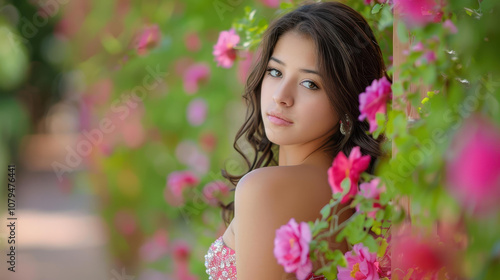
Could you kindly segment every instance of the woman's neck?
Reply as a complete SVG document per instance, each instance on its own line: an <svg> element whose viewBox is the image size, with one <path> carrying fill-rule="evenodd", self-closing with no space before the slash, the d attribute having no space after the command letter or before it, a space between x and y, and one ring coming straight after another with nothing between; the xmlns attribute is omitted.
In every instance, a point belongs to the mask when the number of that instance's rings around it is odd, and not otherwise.
<svg viewBox="0 0 500 280"><path fill-rule="evenodd" d="M280 147L279 152L279 166L283 166L302 165L306 164L311 165L332 165L333 157L322 150L315 150L309 151L305 149L298 149L292 150L292 147Z"/></svg>

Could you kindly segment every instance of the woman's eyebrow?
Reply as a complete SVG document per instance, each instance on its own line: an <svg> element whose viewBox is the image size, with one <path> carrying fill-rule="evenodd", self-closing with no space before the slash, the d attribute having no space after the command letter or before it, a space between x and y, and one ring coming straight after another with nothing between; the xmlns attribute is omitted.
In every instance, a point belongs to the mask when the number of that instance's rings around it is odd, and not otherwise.
<svg viewBox="0 0 500 280"><path fill-rule="evenodd" d="M316 74L317 75L321 77L321 75L318 71L314 70L306 69L299 69L299 71L306 73ZM285 65L286 64L282 61L272 56L271 55L270 60L273 60L279 64L283 65L284 67Z"/></svg>

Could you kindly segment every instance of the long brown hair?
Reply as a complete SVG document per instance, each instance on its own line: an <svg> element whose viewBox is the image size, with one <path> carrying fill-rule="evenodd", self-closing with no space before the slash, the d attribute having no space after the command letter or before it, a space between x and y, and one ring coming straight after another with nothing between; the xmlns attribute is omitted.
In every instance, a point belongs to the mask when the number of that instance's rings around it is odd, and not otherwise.
<svg viewBox="0 0 500 280"><path fill-rule="evenodd" d="M381 143L384 139L383 135L377 139L366 133L370 127L367 121L357 121L360 114L358 96L375 79L387 76L381 50L370 27L364 18L357 12L344 4L336 2L323 2L321 3L305 3L294 10L274 20L264 34L259 47L260 54L255 62L247 79L243 96L247 105L246 120L236 135L233 147L245 160L248 170L242 174L232 175L225 169L221 170L222 176L229 180L235 186L246 173L261 167L277 165L277 146L268 140L265 134L260 106L261 84L276 43L283 34L292 30L308 36L314 41L317 53L319 72L331 79L324 79L324 87L332 105L343 123L347 123L347 117L350 121L350 131L344 136L337 130L321 148L333 157L342 150L348 156L353 147L359 146L363 155L370 155L372 159L368 172L372 174L375 160L381 155ZM222 208L222 217L227 226L234 216L234 201L226 205L219 203ZM254 151L251 156L244 154L237 142L242 136L246 139Z"/></svg>

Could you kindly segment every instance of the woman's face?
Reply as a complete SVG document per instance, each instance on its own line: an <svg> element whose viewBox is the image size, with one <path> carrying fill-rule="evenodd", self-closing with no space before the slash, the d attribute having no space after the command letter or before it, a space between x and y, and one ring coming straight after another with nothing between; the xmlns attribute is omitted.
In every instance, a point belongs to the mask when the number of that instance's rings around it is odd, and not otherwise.
<svg viewBox="0 0 500 280"><path fill-rule="evenodd" d="M262 82L261 95L261 113L265 128L265 132L269 140L278 145L298 145L311 142L315 140L319 143L334 133L338 126L339 120L330 103L323 85L323 78L316 67L317 63L316 49L314 43L310 38L293 31L282 34L276 45L268 64L268 68Z"/></svg>

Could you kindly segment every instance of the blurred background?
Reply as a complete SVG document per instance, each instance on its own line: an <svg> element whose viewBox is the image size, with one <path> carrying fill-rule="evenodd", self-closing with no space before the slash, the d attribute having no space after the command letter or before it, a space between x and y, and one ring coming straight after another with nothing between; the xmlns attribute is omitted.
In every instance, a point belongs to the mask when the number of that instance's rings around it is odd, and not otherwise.
<svg viewBox="0 0 500 280"><path fill-rule="evenodd" d="M230 173L244 174L246 165L233 147L234 138L245 117L243 86L253 59L260 32L287 5L296 5L300 1L258 0L146 0L73 1L69 0L0 0L0 169L0 279L42 280L91 279L107 280L206 279L204 257L211 243L225 231L218 202L226 204L234 199L233 186L221 176L220 169L227 168ZM412 162L412 168L395 187L397 193L411 197L413 217L459 224L470 235L464 275L476 275L476 279L495 279L500 270L499 209L495 199L500 192L499 174L500 96L496 55L500 45L497 20L498 3L490 1L448 1L436 22L417 29L409 36L405 25L397 25L397 35L404 44L397 43L401 73L393 86L394 96L404 97L403 92L408 90L408 104L422 115L419 124L409 129L406 120L414 114L395 110L388 113L388 134L400 157L408 160L435 131L441 132L434 151ZM392 76L393 25L392 1L345 0L347 4L363 14L374 30ZM496 134L484 145L474 137L470 146L483 148L470 154L478 155L474 160L449 159L451 138L464 139L475 130L467 126L462 135L456 132L466 120L480 114L491 121L491 126L471 125ZM235 61L228 68L217 64L212 53L221 33L233 27L242 37ZM468 176L465 200L475 207L489 201L492 214L485 219L464 212L467 203L451 197L443 186L448 186L452 195L462 176ZM381 167L381 177L388 177L399 167L386 164ZM485 174L493 178L479 193L478 186ZM425 99L413 85L428 85ZM12 253L13 244L15 248L15 273L10 272ZM457 169L450 163L471 163ZM446 181L445 166L452 166L449 177ZM240 142L241 149L247 153L249 148Z"/></svg>
<svg viewBox="0 0 500 280"><path fill-rule="evenodd" d="M2 187L0 204L2 264L0 270L0 279L40 280L45 279L206 279L204 257L211 243L225 230L215 198L227 203L233 200L232 186L219 174L224 164L236 172L244 166L232 147L235 133L242 123L245 111L241 97L244 80L252 58L250 53L243 55L230 70L217 67L212 52L220 31L229 29L234 19L243 16L246 4L259 8L263 17L271 17L278 4L264 1L130 1L13 0L0 2L0 167L0 181L7 182L8 174L15 174L14 214L8 213L7 187ZM8 271L9 236L8 217L16 217L15 239L16 253L15 274ZM15 166L10 173L8 165Z"/></svg>

